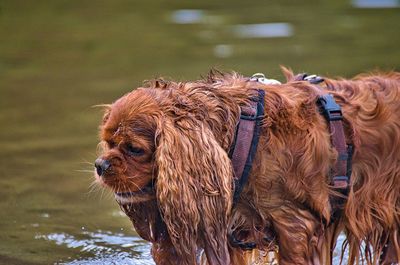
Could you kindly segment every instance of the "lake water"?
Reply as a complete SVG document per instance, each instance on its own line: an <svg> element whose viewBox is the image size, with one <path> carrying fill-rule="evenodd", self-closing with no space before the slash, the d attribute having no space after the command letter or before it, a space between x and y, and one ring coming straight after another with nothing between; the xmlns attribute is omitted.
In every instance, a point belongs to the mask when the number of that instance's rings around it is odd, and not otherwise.
<svg viewBox="0 0 400 265"><path fill-rule="evenodd" d="M272 78L282 79L278 65L286 65L298 72L316 73L322 75L350 77L362 71L400 69L400 16L399 1L391 0L284 1L280 0L266 1L160 1L42 1L2 0L0 7L0 264L153 264L149 252L149 244L140 239L132 229L130 222L120 211L111 194L91 185L93 181L93 162L96 157L97 129L102 113L92 105L108 103L141 84L142 80L163 76L181 80L198 78L213 67L225 70L236 70L247 76L260 71Z"/></svg>

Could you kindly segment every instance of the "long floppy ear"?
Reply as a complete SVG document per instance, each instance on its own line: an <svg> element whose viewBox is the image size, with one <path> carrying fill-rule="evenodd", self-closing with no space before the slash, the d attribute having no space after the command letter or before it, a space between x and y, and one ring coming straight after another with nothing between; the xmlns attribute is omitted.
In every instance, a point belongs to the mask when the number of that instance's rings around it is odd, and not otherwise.
<svg viewBox="0 0 400 265"><path fill-rule="evenodd" d="M227 154L216 140L212 132L205 123L193 118L180 118L177 122L166 116L159 126L156 160L158 171L156 190L158 202L172 242L178 254L186 264L195 264L195 259L198 249L198 244L204 248L209 264L229 264L229 256L227 244L227 222L232 204L232 166Z"/></svg>

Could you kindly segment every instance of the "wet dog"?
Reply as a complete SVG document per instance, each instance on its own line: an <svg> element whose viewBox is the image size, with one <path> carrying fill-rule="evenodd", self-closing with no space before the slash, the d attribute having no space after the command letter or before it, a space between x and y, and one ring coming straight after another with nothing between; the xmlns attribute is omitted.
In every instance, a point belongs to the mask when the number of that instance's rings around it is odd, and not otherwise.
<svg viewBox="0 0 400 265"><path fill-rule="evenodd" d="M284 84L264 84L236 74L211 73L206 79L190 82L176 82L161 80L153 80L125 95L107 107L100 131L103 153L96 161L96 178L115 193L117 201L129 217L140 236L153 243L152 254L157 264L197 264L203 250L209 264L246 264L255 254L232 243L232 236L240 242L251 242L250 247L256 249L258 257L263 257L262 252L278 248L279 264L330 264L337 236L342 230L346 233L349 252L348 261L353 264L363 256L368 264L400 262L400 73L361 75L351 80L337 80L327 79L319 85L297 79L290 71L284 70L288 81ZM242 110L249 106L260 90L265 91L265 107L257 149L248 179L237 201L233 204L233 193L235 186L233 165L229 153L235 137ZM318 107L317 100L325 94L332 95L341 108L346 145L353 145L350 182L347 194L339 194L329 181L332 170L340 157L332 141L329 125ZM343 209L335 215L332 203L335 199L344 199Z"/></svg>

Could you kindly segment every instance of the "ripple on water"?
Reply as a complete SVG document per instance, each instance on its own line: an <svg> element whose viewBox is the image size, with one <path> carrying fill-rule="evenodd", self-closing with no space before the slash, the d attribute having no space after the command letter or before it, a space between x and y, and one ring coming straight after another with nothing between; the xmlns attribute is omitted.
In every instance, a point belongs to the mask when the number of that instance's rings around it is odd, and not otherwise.
<svg viewBox="0 0 400 265"><path fill-rule="evenodd" d="M64 233L53 233L46 235L37 235L34 239L44 239L53 242L58 245L70 248L79 249L83 253L89 253L93 255L93 257L77 258L71 261L65 262L60 264L73 265L83 264L81 265L113 264L130 265L128 264L147 265L154 265L150 252L150 245L137 237L127 236L121 233L114 233L107 231L100 231L92 232L84 231L77 237ZM340 234L334 252L333 264L340 264L341 248L345 238L345 234ZM343 264L347 263L348 249L345 249Z"/></svg>
<svg viewBox="0 0 400 265"><path fill-rule="evenodd" d="M337 243L333 253L333 264L343 264L347 264L348 250L348 248L345 249L345 252L343 256L343 262L341 263L340 260L341 256L342 246L346 238L346 236L342 233L338 236Z"/></svg>
<svg viewBox="0 0 400 265"><path fill-rule="evenodd" d="M84 231L77 237L64 233L53 233L46 235L37 235L35 239L44 239L53 242L58 245L70 248L79 249L83 253L89 253L93 255L93 257L77 258L71 261L61 263L68 265L76 265L80 264L85 265L110 264L117 264L126 265L130 264L145 265L155 265L150 254L150 245L137 237L127 236L121 233L114 233L107 231L100 231L92 232ZM345 234L340 234L334 253L333 264L340 264L340 257L341 247L345 239ZM347 261L348 251L347 248L343 259L344 265Z"/></svg>
<svg viewBox="0 0 400 265"><path fill-rule="evenodd" d="M154 264L150 254L150 245L137 237L127 236L121 233L114 233L100 230L96 232L83 231L78 237L64 233L53 233L46 235L38 235L34 238L47 240L53 242L58 245L80 250L80 252L92 254L94 257L77 258L71 261L61 263L71 265L84 264L90 265L105 264L132 264L145 265Z"/></svg>

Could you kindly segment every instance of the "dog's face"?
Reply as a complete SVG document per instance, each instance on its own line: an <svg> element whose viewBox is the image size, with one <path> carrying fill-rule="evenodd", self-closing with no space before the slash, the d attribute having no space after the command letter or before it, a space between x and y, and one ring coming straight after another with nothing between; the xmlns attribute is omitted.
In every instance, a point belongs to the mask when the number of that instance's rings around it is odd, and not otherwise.
<svg viewBox="0 0 400 265"><path fill-rule="evenodd" d="M110 188L116 193L130 193L131 198L137 192L137 200L143 200L146 198L145 194L150 192L154 174L156 169L154 165L155 139L157 125L156 122L157 106L151 98L140 90L137 90L126 95L107 108L100 130L102 153L95 162L95 175L98 182Z"/></svg>
<svg viewBox="0 0 400 265"><path fill-rule="evenodd" d="M140 88L124 96L111 105L106 112L100 130L101 143L104 147L103 154L95 161L97 181L113 190L116 194L116 198L119 203L132 203L145 202L155 199L173 245L179 256L188 264L195 263L198 242L207 251L209 259L219 260L221 264L227 264L228 257L226 224L232 203L232 187L233 179L231 163L227 153L220 143L225 143L227 139L232 139L238 113L232 113L230 108L226 108L226 103L215 96L207 89L202 90L205 85L195 83L184 85L174 84L170 87ZM216 255L211 249L223 248L223 254ZM203 231L204 226L208 229Z"/></svg>

